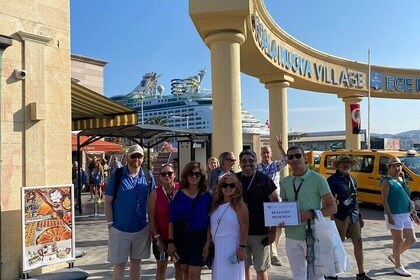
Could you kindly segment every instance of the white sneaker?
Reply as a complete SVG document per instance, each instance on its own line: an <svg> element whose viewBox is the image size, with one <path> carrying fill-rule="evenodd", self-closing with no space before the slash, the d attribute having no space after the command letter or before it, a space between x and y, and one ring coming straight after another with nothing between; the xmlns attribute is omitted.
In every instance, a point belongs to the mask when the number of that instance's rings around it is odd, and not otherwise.
<svg viewBox="0 0 420 280"><path fill-rule="evenodd" d="M411 273L406 270L403 266L401 266L397 268L394 268L394 273L401 276L407 277L411 277L412 275Z"/></svg>

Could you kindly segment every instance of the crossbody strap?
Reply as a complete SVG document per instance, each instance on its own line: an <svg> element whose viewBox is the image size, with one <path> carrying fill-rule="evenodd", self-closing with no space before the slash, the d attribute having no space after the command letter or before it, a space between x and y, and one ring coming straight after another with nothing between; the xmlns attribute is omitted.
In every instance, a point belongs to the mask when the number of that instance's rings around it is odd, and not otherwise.
<svg viewBox="0 0 420 280"><path fill-rule="evenodd" d="M220 225L222 219L226 211L230 206L230 204L229 202L226 208L225 208L223 212L221 217L218 219L217 220L217 226L215 232L214 236L215 235L216 236L218 229Z"/></svg>

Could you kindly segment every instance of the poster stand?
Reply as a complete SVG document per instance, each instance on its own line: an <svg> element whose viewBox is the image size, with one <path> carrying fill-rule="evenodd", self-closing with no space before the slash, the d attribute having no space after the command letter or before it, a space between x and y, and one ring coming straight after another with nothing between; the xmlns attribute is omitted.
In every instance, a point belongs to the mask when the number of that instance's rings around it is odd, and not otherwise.
<svg viewBox="0 0 420 280"><path fill-rule="evenodd" d="M22 229L22 279L29 279L31 271L37 268L63 262L74 263L75 259L74 200L74 187L71 183L67 185L39 186L33 187L25 187L21 188L22 214L21 219Z"/></svg>

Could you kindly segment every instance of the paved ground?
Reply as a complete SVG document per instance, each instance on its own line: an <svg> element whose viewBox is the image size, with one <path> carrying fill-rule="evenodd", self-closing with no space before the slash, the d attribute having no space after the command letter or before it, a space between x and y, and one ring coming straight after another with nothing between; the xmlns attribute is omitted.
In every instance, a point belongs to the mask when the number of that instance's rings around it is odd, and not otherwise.
<svg viewBox="0 0 420 280"><path fill-rule="evenodd" d="M89 279L111 279L111 275L112 267L106 262L107 254L107 229L104 216L89 216L94 213L93 202L88 202L89 194L85 193L82 195L83 207L83 214L76 216L76 249L86 252L85 256L76 260L75 267L81 268L90 274ZM362 212L364 215L366 223L363 233L364 239L365 264L366 270L371 277L375 279L403 279L393 274L392 264L388 261L387 257L391 252L391 239L389 231L384 228L383 209L373 206L366 206L362 205ZM412 279L420 279L420 242L414 245L403 257L403 262L405 266L413 275ZM283 264L281 267L274 267L269 270L269 275L270 279L292 279L288 261L284 251L284 241L282 240L279 246L280 258ZM339 275L339 279L355 279L355 275L357 271L351 243L348 241L344 243L353 267L353 271ZM155 279L155 260L152 258L143 261L143 279ZM173 266L169 264L167 275L167 279L174 279L174 273ZM202 279L206 280L211 278L211 271L206 269L202 271ZM98 214L103 214L103 204L98 207ZM417 227L415 232L419 232L419 227ZM420 237L418 233L416 237Z"/></svg>

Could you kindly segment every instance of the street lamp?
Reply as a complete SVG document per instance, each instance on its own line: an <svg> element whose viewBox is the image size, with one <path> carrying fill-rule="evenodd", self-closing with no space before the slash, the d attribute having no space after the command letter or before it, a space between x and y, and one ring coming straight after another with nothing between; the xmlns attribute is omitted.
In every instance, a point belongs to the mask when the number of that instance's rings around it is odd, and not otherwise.
<svg viewBox="0 0 420 280"><path fill-rule="evenodd" d="M142 95L144 94L140 95L141 103L141 123L143 126L144 122L144 113L143 109L144 99L144 95Z"/></svg>
<svg viewBox="0 0 420 280"><path fill-rule="evenodd" d="M180 115L176 115L172 113L171 112L170 117L178 119L184 119L185 117L186 121L186 128L189 129L189 116L188 114Z"/></svg>

